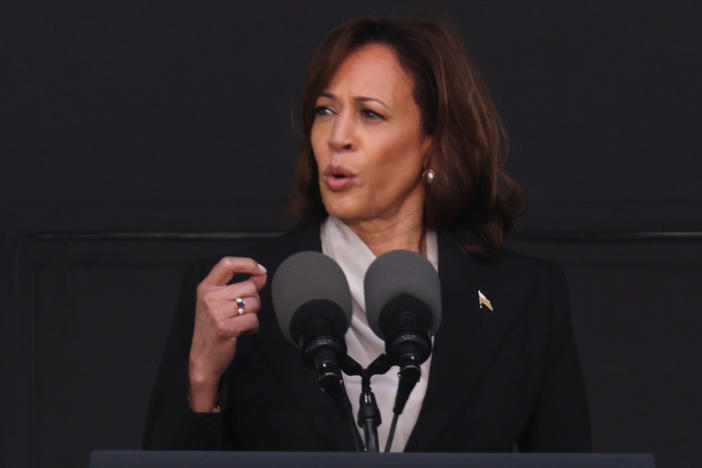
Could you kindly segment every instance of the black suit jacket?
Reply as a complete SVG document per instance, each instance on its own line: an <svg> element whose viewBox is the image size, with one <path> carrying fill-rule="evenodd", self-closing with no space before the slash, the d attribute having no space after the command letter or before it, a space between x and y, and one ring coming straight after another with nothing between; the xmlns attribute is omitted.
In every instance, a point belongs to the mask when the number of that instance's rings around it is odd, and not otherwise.
<svg viewBox="0 0 702 468"><path fill-rule="evenodd" d="M427 391L416 426L408 442L406 451L512 451L515 443L521 451L590 451L590 423L583 380L569 315L567 290L563 273L551 263L508 252L499 261L483 262L462 251L450 234L439 232L439 272L442 290L442 325L436 336ZM195 288L218 258L198 264L187 273L150 404L144 438L145 449L354 450L349 428L337 413L328 397L320 391L315 375L303 365L298 351L282 336L273 313L269 284L278 265L293 252L321 249L318 226L300 226L288 234L241 253L255 259L268 268L269 282L261 293L260 330L256 335L239 338L236 355L222 382L221 395L223 410L218 414L193 414L187 403L187 365L195 306ZM494 310L479 306L478 289L490 299Z"/></svg>

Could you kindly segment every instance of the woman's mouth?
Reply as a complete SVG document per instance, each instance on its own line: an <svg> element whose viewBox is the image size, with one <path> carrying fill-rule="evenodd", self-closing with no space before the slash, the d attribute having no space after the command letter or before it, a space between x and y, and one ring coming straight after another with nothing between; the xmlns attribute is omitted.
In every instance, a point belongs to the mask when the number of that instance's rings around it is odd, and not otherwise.
<svg viewBox="0 0 702 468"><path fill-rule="evenodd" d="M357 176L345 168L338 166L330 166L323 172L323 178L325 183L330 190L335 192L344 190L350 186L354 181Z"/></svg>

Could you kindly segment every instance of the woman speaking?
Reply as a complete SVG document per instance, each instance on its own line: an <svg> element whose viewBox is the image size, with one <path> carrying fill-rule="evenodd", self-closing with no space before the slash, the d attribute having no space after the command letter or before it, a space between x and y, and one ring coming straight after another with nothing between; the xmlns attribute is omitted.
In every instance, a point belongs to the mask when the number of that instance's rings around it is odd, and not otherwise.
<svg viewBox="0 0 702 468"><path fill-rule="evenodd" d="M293 231L234 256L194 265L186 274L149 409L144 440L145 448L172 449L316 450L353 450L354 442L345 423L321 391L314 373L303 364L298 351L282 334L274 316L268 280L283 260L297 251L319 250L340 264L353 296L351 325L345 337L348 354L365 367L384 350L384 342L371 331L365 314L363 277L376 256L401 248L422 254L439 272L443 316L431 357L421 366L421 378L412 392L397 427L391 449L395 451L529 451L590 451L589 415L584 385L568 310L568 296L563 273L553 264L503 250L503 236L523 209L521 190L500 168L506 152L505 131L482 78L457 37L433 22L404 22L363 17L333 29L321 43L308 70L302 107L304 136L297 163L297 192L287 200L289 210L303 220ZM381 447L385 444L398 377L396 369L372 379L384 423L378 428ZM360 392L360 379L344 377L351 401L355 403Z"/></svg>

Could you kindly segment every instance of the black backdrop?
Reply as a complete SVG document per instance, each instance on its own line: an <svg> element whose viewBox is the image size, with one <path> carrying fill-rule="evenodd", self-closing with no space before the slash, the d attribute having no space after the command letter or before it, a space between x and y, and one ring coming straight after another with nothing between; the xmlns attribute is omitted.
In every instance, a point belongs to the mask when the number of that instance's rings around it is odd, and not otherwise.
<svg viewBox="0 0 702 468"><path fill-rule="evenodd" d="M3 88L0 186L2 383L0 393L3 466L85 466L89 449L138 447L147 399L172 310L181 267L190 258L284 230L294 222L280 214L279 200L291 190L297 135L291 124L291 110L299 101L306 64L319 40L333 26L359 14L405 14L417 10L450 19L483 71L510 133L512 151L506 167L530 195L530 211L518 224L513 247L561 262L569 277L574 320L591 400L595 450L655 452L659 467L701 465L696 449L702 433L699 331L702 327L702 192L698 185L702 164L697 147L702 64L698 21L702 9L694 2L675 1L560 2L507 0L492 2L356 2L346 5L323 2L120 2L48 3L2 8L0 46L10 81Z"/></svg>

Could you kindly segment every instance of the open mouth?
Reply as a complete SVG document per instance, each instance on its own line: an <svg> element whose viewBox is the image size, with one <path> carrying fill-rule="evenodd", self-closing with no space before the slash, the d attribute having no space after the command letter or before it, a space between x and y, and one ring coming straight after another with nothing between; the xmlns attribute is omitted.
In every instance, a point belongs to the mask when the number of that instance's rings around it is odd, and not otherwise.
<svg viewBox="0 0 702 468"><path fill-rule="evenodd" d="M328 166L324 172L324 176L328 177L341 178L352 177L355 175L349 170L343 167L339 166Z"/></svg>
<svg viewBox="0 0 702 468"><path fill-rule="evenodd" d="M330 190L335 191L340 191L345 189L351 185L356 176L354 173L340 166L329 166L323 173L325 183Z"/></svg>

